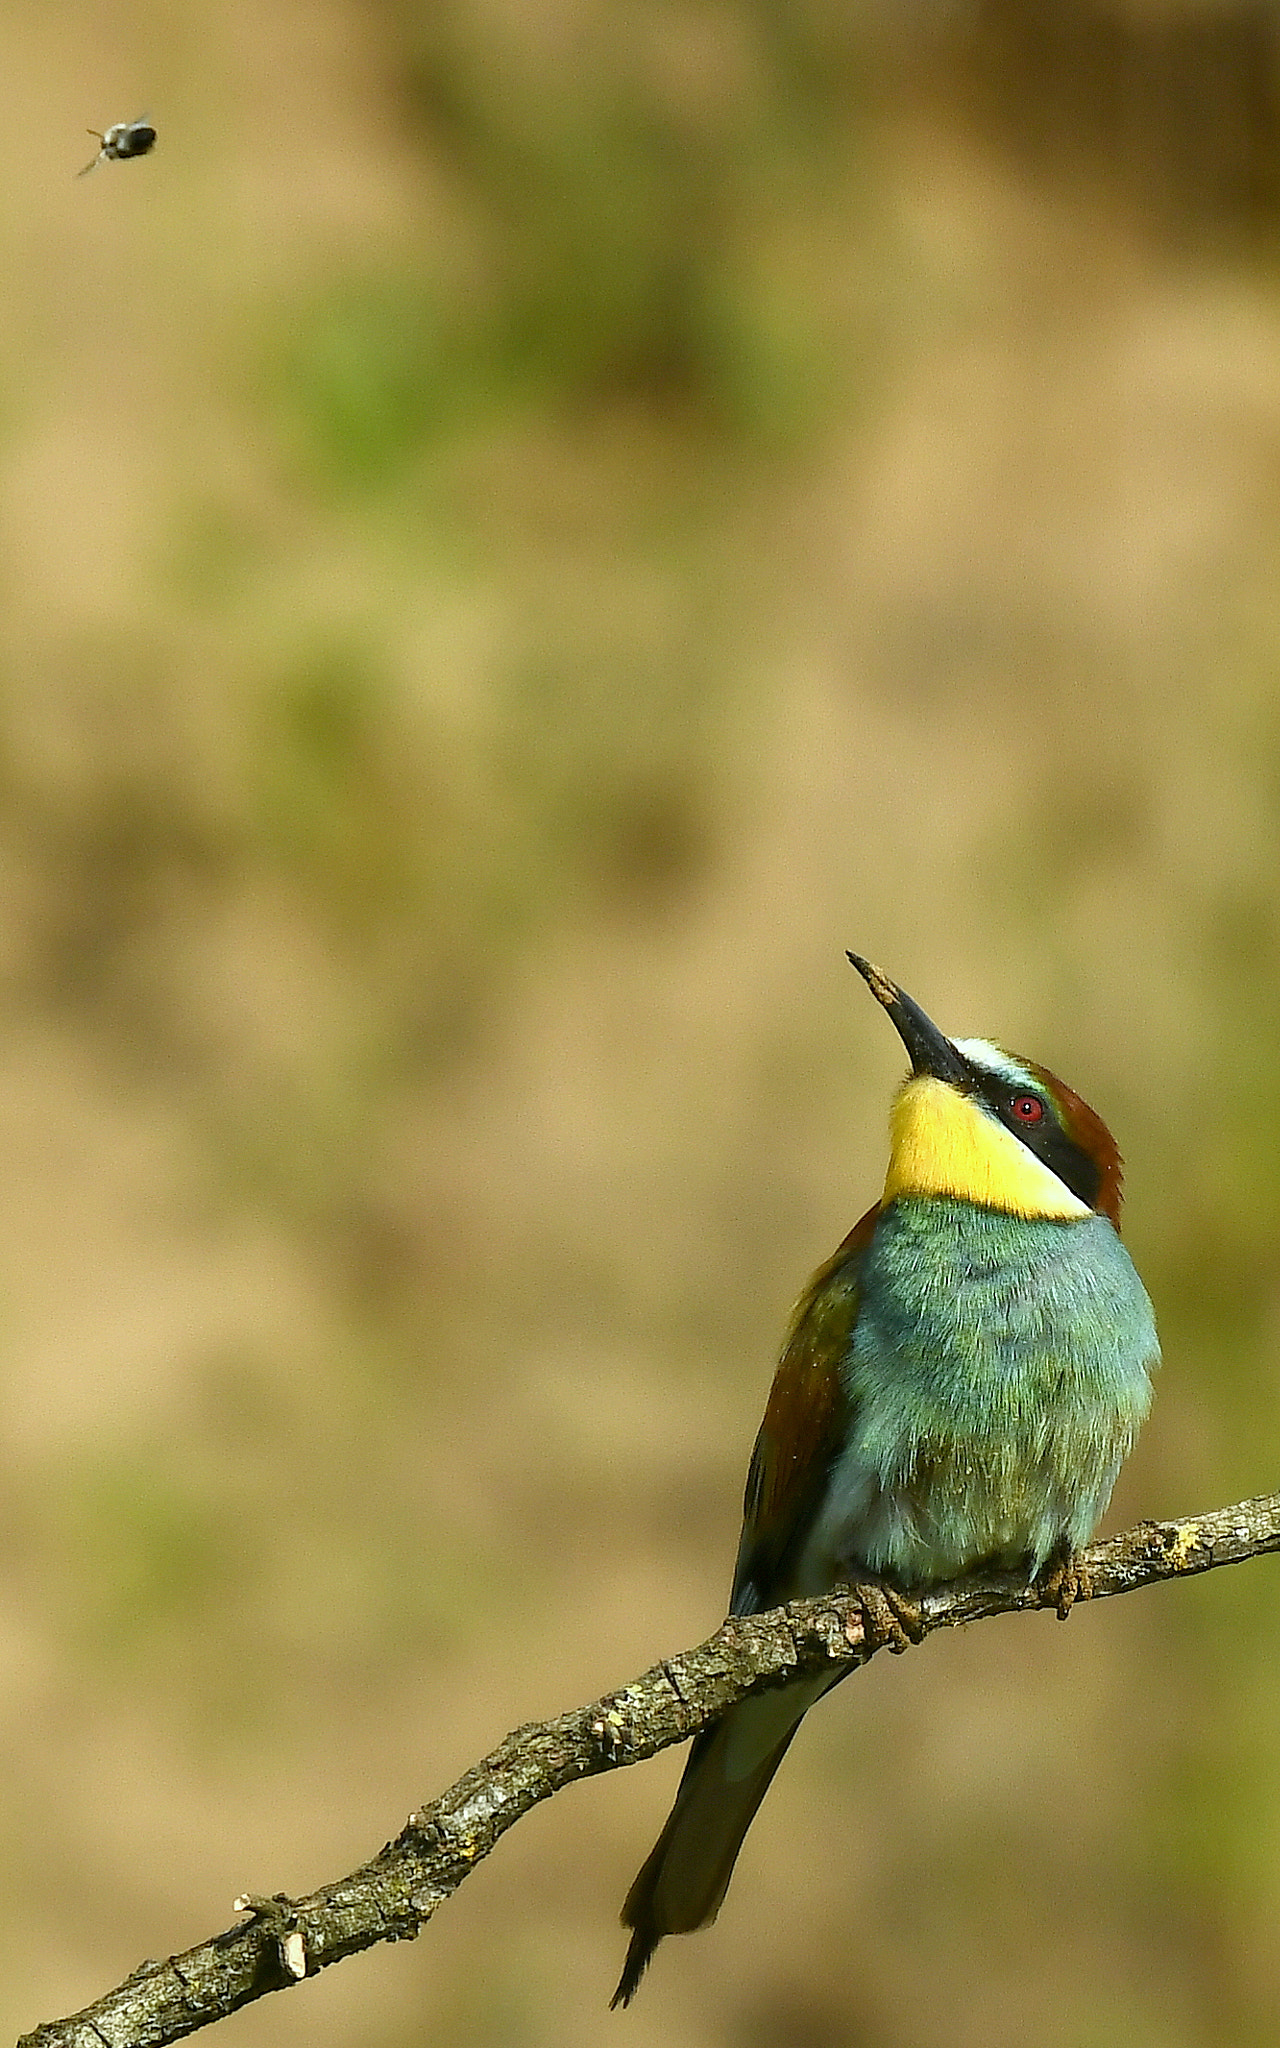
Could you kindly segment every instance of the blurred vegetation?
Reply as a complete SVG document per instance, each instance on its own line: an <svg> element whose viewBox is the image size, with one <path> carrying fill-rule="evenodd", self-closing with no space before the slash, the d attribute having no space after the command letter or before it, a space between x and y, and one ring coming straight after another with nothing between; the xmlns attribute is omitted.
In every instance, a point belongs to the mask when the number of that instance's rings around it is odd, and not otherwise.
<svg viewBox="0 0 1280 2048"><path fill-rule="evenodd" d="M946 9L815 0L271 2L248 18L143 6L131 27L17 10L1 24L16 166L0 211L12 291L0 336L0 1117L8 1182L0 1410L6 2015L16 2032L210 1929L239 1890L309 1885L348 1867L510 1725L600 1691L716 1622L730 1573L742 1476L790 1299L875 1192L896 1051L841 966L846 943L877 956L948 1026L994 1033L1062 1071L1115 1123L1130 1164L1129 1237L1159 1308L1168 1370L1115 1514L1180 1512L1275 1486L1280 1447L1279 1089L1280 561L1280 23L1271 0L969 0ZM906 2048L1031 2038L1051 2048L1245 2048L1275 2035L1280 1776L1271 1735L1280 1593L1262 1565L1052 1630L1010 1625L861 1680L813 1720L762 1816L717 1932L665 1952L626 2026L637 2043ZM615 1909L664 1812L668 1779L655 1768L533 1816L422 1942L234 2022L247 2039L595 2043L620 1955ZM78 129L148 103L161 133L155 157L74 183Z"/></svg>

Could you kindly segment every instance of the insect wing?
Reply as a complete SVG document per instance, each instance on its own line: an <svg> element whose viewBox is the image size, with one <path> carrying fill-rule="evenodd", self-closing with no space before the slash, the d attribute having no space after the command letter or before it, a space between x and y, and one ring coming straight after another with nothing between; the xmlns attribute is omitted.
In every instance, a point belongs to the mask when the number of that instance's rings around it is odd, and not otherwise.
<svg viewBox="0 0 1280 2048"><path fill-rule="evenodd" d="M101 146L94 158L76 175L82 177L90 172L106 155L106 139L99 131L87 130L97 138Z"/></svg>

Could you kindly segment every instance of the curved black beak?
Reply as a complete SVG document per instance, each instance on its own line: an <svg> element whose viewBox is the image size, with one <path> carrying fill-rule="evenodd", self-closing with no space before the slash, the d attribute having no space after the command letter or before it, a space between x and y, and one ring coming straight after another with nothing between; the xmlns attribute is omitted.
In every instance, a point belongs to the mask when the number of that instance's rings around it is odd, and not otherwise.
<svg viewBox="0 0 1280 2048"><path fill-rule="evenodd" d="M871 963L849 951L847 958L863 978L894 1024L908 1052L915 1074L931 1076L969 1091L973 1086L972 1074L956 1048L917 1004Z"/></svg>

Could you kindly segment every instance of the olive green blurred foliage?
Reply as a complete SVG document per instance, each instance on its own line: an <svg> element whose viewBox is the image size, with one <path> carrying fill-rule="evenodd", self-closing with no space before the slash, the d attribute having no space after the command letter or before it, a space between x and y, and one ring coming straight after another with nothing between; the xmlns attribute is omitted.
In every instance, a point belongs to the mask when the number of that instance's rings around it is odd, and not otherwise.
<svg viewBox="0 0 1280 2048"><path fill-rule="evenodd" d="M833 10L747 8L669 20L664 11L447 9L390 9L389 54L407 116L440 154L456 216L455 235L412 274L327 280L315 303L294 310L280 370L282 406L295 417L300 442L329 486L384 487L402 477L417 455L526 408L573 419L623 401L674 419L686 435L729 436L784 450L814 428L837 388L850 386L838 297L818 289L814 228L859 203L866 104L864 39Z"/></svg>
<svg viewBox="0 0 1280 2048"><path fill-rule="evenodd" d="M21 322L0 331L0 1129L7 1166L0 1455L0 1852L5 2020L24 2028L225 1922L237 1891L310 1886L357 1862L510 1725L604 1690L714 1624L729 1579L742 1474L791 1297L875 1193L896 1050L841 962L847 943L880 958L947 1026L989 1032L1060 1069L1114 1121L1130 1164L1129 1239L1158 1304L1168 1368L1115 1512L1170 1514L1280 1484L1280 759L1278 143L1274 8L1257 4L835 5L834 0L265 2L250 15L142 7L134 45L20 9L0 35L18 131L0 225ZM1237 2048L1274 2039L1280 1824L1275 1702L1280 1586L1262 1565L1048 1627L987 1628L860 1679L812 1719L763 1815L717 1932L666 1949L623 2031L636 2043L927 2048L1011 2039L1064 2048ZM527 1822L424 1937L231 2022L245 2040L596 2042L619 1959L617 1904L666 1807L658 1768L587 1788ZM51 140L151 97L156 154L71 187Z"/></svg>

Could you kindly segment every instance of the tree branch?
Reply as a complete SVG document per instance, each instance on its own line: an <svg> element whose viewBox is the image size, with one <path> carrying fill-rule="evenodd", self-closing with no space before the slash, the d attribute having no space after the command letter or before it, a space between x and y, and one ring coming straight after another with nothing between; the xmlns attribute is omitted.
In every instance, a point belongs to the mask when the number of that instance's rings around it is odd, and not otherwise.
<svg viewBox="0 0 1280 2048"><path fill-rule="evenodd" d="M628 1686L585 1707L515 1731L430 1806L411 1814L400 1834L363 1867L302 1899L250 1897L234 1903L248 1918L179 1956L143 1963L123 1983L75 2015L34 2029L17 2048L161 2048L274 1990L280 1990L378 1942L413 1938L513 1823L532 1807L576 1780L638 1762L687 1739L743 1696L834 1663L855 1667L868 1659L858 1608L836 1594L748 1618L730 1618L700 1647L664 1661ZM1085 1552L1088 1597L1100 1599L1280 1550L1280 1493L1180 1521L1142 1524ZM932 1590L921 1601L925 1632L1051 1604L1051 1594L1015 1574L983 1574Z"/></svg>

